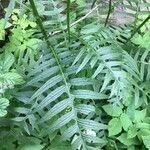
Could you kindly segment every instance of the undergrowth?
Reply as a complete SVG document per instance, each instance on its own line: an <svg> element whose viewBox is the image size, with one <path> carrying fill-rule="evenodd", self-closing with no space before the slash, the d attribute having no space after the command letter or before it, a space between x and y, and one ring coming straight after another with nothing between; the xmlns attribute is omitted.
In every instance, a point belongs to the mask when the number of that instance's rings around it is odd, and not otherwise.
<svg viewBox="0 0 150 150"><path fill-rule="evenodd" d="M150 3L144 0L111 0L107 1L99 0L88 1L82 0L68 0L64 1L56 0L31 0L24 2L21 0L11 0L5 14L5 18L0 20L0 40L1 45L0 62L0 150L101 150L145 150L150 149L150 114L149 110L150 90L150 54L149 9ZM126 16L132 16L133 21L126 24L118 25L111 22L111 15L115 12L118 7L124 8L124 12L117 12Z"/></svg>

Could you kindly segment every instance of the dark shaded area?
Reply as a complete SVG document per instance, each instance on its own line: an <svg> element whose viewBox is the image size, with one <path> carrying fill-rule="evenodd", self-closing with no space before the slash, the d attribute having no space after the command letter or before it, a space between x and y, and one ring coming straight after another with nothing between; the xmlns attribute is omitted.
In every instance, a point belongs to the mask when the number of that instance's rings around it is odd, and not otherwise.
<svg viewBox="0 0 150 150"><path fill-rule="evenodd" d="M4 17L5 14L4 9L8 6L9 2L9 0L0 0L0 19Z"/></svg>
<svg viewBox="0 0 150 150"><path fill-rule="evenodd" d="M4 18L5 14L5 13L4 9L8 7L10 0L0 0L0 19ZM9 33L9 29L8 29L5 34L5 40L0 40L0 48L2 48L5 44L8 39Z"/></svg>

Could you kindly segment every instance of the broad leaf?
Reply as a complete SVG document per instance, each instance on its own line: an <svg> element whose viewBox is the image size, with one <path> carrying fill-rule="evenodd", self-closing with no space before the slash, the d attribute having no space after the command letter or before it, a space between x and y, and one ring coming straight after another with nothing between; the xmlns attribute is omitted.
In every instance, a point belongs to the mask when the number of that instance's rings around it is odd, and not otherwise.
<svg viewBox="0 0 150 150"><path fill-rule="evenodd" d="M109 105L105 105L102 107L107 114L111 116L117 117L121 115L122 113L122 108L118 106L114 106L111 104L107 104Z"/></svg>
<svg viewBox="0 0 150 150"><path fill-rule="evenodd" d="M127 138L127 134L126 133L122 133L117 139L122 143L125 145L130 146L136 144L134 145L138 145L138 140L134 138L130 139Z"/></svg>
<svg viewBox="0 0 150 150"><path fill-rule="evenodd" d="M119 134L122 130L122 126L121 122L119 118L114 118L111 120L110 121L108 125L109 136L111 136Z"/></svg>
<svg viewBox="0 0 150 150"><path fill-rule="evenodd" d="M127 131L128 129L132 124L132 122L127 114L123 113L122 115L121 113L120 119L124 130Z"/></svg>
<svg viewBox="0 0 150 150"><path fill-rule="evenodd" d="M150 149L150 136L142 136L143 142L147 149Z"/></svg>
<svg viewBox="0 0 150 150"><path fill-rule="evenodd" d="M144 110L138 111L140 110L135 110L134 115L134 122L138 123L139 122L143 121L146 115L146 111L147 112L145 108Z"/></svg>
<svg viewBox="0 0 150 150"><path fill-rule="evenodd" d="M133 138L136 136L138 131L137 130L135 126L133 126L129 127L129 130L127 132L127 137L128 139Z"/></svg>

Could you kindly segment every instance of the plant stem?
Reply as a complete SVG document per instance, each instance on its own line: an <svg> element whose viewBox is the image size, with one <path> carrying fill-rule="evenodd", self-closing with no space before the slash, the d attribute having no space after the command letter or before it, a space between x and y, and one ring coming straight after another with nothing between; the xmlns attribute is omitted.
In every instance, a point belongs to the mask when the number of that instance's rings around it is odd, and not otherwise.
<svg viewBox="0 0 150 150"><path fill-rule="evenodd" d="M68 36L68 40L70 44L70 0L67 0L67 26Z"/></svg>
<svg viewBox="0 0 150 150"><path fill-rule="evenodd" d="M105 28L107 24L111 13L112 7L111 9L112 5L112 0L109 0L109 8L106 19L104 27L105 25Z"/></svg>
<svg viewBox="0 0 150 150"><path fill-rule="evenodd" d="M29 0L30 3L32 8L33 14L36 20L36 21L39 26L44 37L47 42L48 38L48 37L46 32L42 23L42 21L39 15L35 5L34 0Z"/></svg>
<svg viewBox="0 0 150 150"><path fill-rule="evenodd" d="M74 26L85 19L92 13L94 12L92 11L94 11L100 6L98 5L91 10L84 16L77 20L71 24L70 23L70 27L73 27ZM62 30L54 31L53 33L49 33L49 35L54 35L62 32L66 30L67 30L67 26L66 28Z"/></svg>
<svg viewBox="0 0 150 150"><path fill-rule="evenodd" d="M150 14L140 25L136 28L128 39L127 42L129 42L133 37L141 28L142 27L144 26L147 21L149 21L150 17Z"/></svg>
<svg viewBox="0 0 150 150"><path fill-rule="evenodd" d="M93 0L91 7L91 10L93 8L97 0Z"/></svg>
<svg viewBox="0 0 150 150"><path fill-rule="evenodd" d="M30 3L32 8L33 14L36 20L36 21L40 28L46 42L48 47L49 47L54 57L59 68L60 72L62 76L67 89L68 95L70 95L69 85L68 85L66 77L63 71L63 69L60 63L60 61L59 57L52 46L51 45L48 39L48 36L45 29L44 28L43 23L42 25L42 21L40 17L34 2L34 0L29 0Z"/></svg>

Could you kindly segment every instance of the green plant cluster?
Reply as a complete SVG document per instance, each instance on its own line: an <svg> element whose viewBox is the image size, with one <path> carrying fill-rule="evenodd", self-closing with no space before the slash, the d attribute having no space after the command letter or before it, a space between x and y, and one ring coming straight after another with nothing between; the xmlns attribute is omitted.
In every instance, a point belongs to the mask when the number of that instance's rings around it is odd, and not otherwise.
<svg viewBox="0 0 150 150"><path fill-rule="evenodd" d="M150 150L150 113L149 109L150 101L150 42L149 21L150 17L149 12L150 3L144 0L117 0L111 1L95 0L91 1L85 0L30 0L26 2L22 2L22 0L11 0L5 14L5 18L0 20L0 40L4 43L0 49L0 150ZM124 15L134 17L134 22L123 25L112 24L111 20L111 16L118 7L119 6L124 8Z"/></svg>

